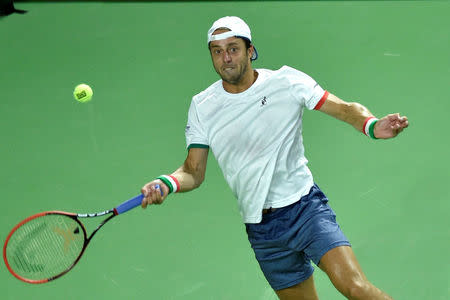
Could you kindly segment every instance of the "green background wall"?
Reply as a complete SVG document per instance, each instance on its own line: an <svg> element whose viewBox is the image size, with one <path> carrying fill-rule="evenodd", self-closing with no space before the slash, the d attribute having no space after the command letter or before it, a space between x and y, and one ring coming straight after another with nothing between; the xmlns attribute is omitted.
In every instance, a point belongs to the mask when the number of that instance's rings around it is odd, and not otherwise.
<svg viewBox="0 0 450 300"><path fill-rule="evenodd" d="M258 68L278 68L286 64L308 73L326 89L345 100L362 102L377 116L398 112L409 116L410 127L394 141L372 141L348 126L318 112L305 112L304 136L307 156L316 181L325 192L369 279L397 299L448 299L449 295L449 156L448 117L450 110L448 98L450 55L450 3L445 1L432 1L232 2L136 3L19 3L15 6L30 12L0 19L0 160L1 213L0 236L4 240L12 226L28 215L45 210L92 212L109 208L139 193L141 186L160 174L172 172L185 158L184 126L191 97L218 79L212 68L206 45L206 32L214 20L225 15L239 15L250 25L260 57L253 65ZM260 271L246 237L236 202L211 154L205 184L194 192L171 196L165 204L142 211L137 209L114 220L100 231L75 269L57 281L42 285L29 285L15 279L0 265L1 299L277 299ZM320 299L343 299L321 271L314 272ZM71 96L74 86L83 81L94 88L93 102L77 104Z"/></svg>

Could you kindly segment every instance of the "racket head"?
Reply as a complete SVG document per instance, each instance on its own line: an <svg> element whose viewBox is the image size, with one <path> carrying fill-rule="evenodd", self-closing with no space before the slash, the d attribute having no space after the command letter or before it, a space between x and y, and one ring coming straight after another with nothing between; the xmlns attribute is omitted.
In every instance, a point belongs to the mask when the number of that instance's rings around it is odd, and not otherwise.
<svg viewBox="0 0 450 300"><path fill-rule="evenodd" d="M25 282L35 284L48 282L61 276L68 272L78 261L83 253L87 243L87 236L85 227L77 218L76 214L58 211L50 211L36 214L27 218L15 226L8 235L3 248L3 259L9 271L17 278Z"/></svg>

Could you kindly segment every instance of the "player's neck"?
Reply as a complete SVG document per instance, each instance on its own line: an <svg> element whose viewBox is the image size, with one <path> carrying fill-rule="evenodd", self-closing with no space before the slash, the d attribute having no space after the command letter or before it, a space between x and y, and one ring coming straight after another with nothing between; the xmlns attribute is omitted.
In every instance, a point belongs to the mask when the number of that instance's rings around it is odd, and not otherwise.
<svg viewBox="0 0 450 300"><path fill-rule="evenodd" d="M254 69L250 68L244 75L240 81L238 83L234 84L227 82L223 80L222 81L223 88L229 93L231 93L235 94L243 92L252 86L253 84L256 80L258 76L258 72Z"/></svg>

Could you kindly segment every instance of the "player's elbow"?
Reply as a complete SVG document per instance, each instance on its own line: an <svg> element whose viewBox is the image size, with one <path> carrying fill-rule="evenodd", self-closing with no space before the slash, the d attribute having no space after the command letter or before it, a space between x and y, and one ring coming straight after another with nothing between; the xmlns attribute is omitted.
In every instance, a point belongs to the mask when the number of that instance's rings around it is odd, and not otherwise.
<svg viewBox="0 0 450 300"><path fill-rule="evenodd" d="M183 166L183 171L188 174L190 175L191 179L192 188L198 188L203 182L205 178L206 165L201 163L193 163L192 160L186 160Z"/></svg>
<svg viewBox="0 0 450 300"><path fill-rule="evenodd" d="M203 182L205 178L205 173L203 172L196 172L196 174L194 176L194 188L196 188L200 187L200 186Z"/></svg>

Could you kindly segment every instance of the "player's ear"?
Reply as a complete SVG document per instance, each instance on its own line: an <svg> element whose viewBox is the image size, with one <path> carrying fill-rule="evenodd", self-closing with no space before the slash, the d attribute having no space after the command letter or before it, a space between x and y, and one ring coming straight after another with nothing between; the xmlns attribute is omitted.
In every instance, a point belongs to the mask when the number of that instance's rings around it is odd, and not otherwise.
<svg viewBox="0 0 450 300"><path fill-rule="evenodd" d="M253 54L254 50L253 45L250 44L250 45L247 50L247 54L250 60L251 60L251 58Z"/></svg>

